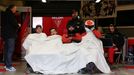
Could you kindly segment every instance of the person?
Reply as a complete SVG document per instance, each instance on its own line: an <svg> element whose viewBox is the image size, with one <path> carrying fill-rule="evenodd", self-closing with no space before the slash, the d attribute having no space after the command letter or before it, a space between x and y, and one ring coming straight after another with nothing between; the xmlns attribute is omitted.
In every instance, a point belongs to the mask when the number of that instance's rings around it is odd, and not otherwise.
<svg viewBox="0 0 134 75"><path fill-rule="evenodd" d="M28 54L29 51L28 51L30 47L32 44L33 43L37 43L37 41L41 41L40 42L45 40L47 36L45 33L42 33L42 26L40 25L36 25L35 32L36 33L30 34L28 35L25 40L23 44L24 49L26 50L26 54ZM38 72L34 72L30 65L27 63L27 70L28 68L27 73L32 73L41 74Z"/></svg>
<svg viewBox="0 0 134 75"><path fill-rule="evenodd" d="M72 19L67 23L67 27L66 27L69 35L70 34L81 33L85 32L84 23L81 19L79 15L78 16L78 11L74 10L72 12ZM71 29L74 28L74 30Z"/></svg>
<svg viewBox="0 0 134 75"><path fill-rule="evenodd" d="M94 25L95 24L93 20L86 20L85 23L86 27L92 30L92 31L96 37L96 38L100 39L103 38L103 37L97 26L95 28Z"/></svg>
<svg viewBox="0 0 134 75"><path fill-rule="evenodd" d="M63 36L63 42L66 43L75 42L79 43L81 40L82 39L81 34L83 34L85 31L84 23L81 19L78 14L78 11L74 10L73 9L72 15L72 19L68 22L66 27L67 29L67 34L63 34L62 38Z"/></svg>
<svg viewBox="0 0 134 75"><path fill-rule="evenodd" d="M4 21L3 19L4 23L3 21L2 32L2 36L5 42L5 49L4 54L5 52L4 57L5 67L4 68L8 71L16 71L16 70L12 65L12 57L15 47L15 42L17 35L17 31L18 29L21 25L17 23L17 21L14 14L15 14L16 10L17 7L13 4L12 4L8 6L4 13L4 19L3 17Z"/></svg>
<svg viewBox="0 0 134 75"><path fill-rule="evenodd" d="M111 38L113 42L113 47L109 49L111 50L108 50L109 58L110 63L113 64L114 62L114 55L115 51L119 51L122 50L124 43L125 39L124 41L124 35L118 31L114 25L112 24L110 24L108 28L109 32L107 34L106 32L105 38Z"/></svg>
<svg viewBox="0 0 134 75"><path fill-rule="evenodd" d="M121 47L122 48L124 44L124 35L120 32L118 31L116 27L112 24L110 24L108 28L109 30L109 32L104 36L107 38L112 38L113 41L113 45L117 47L119 51Z"/></svg>
<svg viewBox="0 0 134 75"><path fill-rule="evenodd" d="M50 34L53 35L57 35L58 33L56 29L55 28L51 28L50 30Z"/></svg>
<svg viewBox="0 0 134 75"><path fill-rule="evenodd" d="M94 28L94 21L92 20L86 20L85 23L86 34L87 35L83 36L83 41L85 41L85 43L84 45L86 45L86 42L89 41L87 44L88 45L88 44L93 46L89 46L87 47L91 47L90 48L91 53L93 48L93 50L97 50L97 52L96 53L100 52L98 53L100 54L96 54L102 56L101 57L100 60L101 58L101 61L103 60L105 62L102 62L98 63L100 64L101 63L105 63L105 68L108 68L106 69L110 71L110 69L104 57L103 43L102 42L100 38L99 37L103 38L102 37L102 36L100 32L100 31L95 32L92 30L96 30ZM93 63L95 64L94 68L96 66L102 73L101 68L100 70L98 66L94 61ZM92 69L94 69L92 67L94 66L88 65L91 67L87 70ZM89 38L87 39L85 40L85 38ZM90 62L89 64L91 64Z"/></svg>

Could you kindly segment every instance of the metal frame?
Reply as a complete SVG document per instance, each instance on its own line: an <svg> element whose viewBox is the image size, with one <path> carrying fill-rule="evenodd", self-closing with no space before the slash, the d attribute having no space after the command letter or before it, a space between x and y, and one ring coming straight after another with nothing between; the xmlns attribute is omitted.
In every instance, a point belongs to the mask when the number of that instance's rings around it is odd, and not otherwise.
<svg viewBox="0 0 134 75"><path fill-rule="evenodd" d="M32 8L30 7L17 7L17 11L22 12L29 12L30 14L30 24L29 22L30 26L30 34L32 31Z"/></svg>

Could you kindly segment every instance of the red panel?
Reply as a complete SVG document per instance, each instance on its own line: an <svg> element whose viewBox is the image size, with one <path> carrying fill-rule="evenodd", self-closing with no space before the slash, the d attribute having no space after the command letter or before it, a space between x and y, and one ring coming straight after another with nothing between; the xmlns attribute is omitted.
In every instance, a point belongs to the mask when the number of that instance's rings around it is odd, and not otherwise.
<svg viewBox="0 0 134 75"><path fill-rule="evenodd" d="M134 45L134 39L128 39L128 45Z"/></svg>
<svg viewBox="0 0 134 75"><path fill-rule="evenodd" d="M68 22L71 18L72 17L43 17L43 32L44 32L48 35L50 35L50 29L53 28L57 29L57 31L59 35L63 35L63 34L67 33L66 26Z"/></svg>

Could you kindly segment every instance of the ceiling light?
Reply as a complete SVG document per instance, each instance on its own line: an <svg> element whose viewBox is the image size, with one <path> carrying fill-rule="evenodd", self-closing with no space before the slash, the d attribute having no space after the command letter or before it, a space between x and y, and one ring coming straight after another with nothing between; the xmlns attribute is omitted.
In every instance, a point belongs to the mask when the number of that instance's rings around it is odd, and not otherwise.
<svg viewBox="0 0 134 75"><path fill-rule="evenodd" d="M98 3L102 0L96 0L96 3Z"/></svg>
<svg viewBox="0 0 134 75"><path fill-rule="evenodd" d="M48 2L46 0L42 0L43 4L44 3Z"/></svg>

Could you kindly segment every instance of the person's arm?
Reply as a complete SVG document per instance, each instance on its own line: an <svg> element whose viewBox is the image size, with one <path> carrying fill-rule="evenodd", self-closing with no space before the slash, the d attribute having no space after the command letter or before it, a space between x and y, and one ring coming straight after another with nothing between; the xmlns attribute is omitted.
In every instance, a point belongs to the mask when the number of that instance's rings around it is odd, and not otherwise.
<svg viewBox="0 0 134 75"><path fill-rule="evenodd" d="M65 43L71 43L72 42L71 37L70 38L67 34L63 34L62 38L62 42Z"/></svg>
<svg viewBox="0 0 134 75"><path fill-rule="evenodd" d="M99 39L103 37L102 36L101 32L100 32L97 30L93 30L93 32L97 39L98 37Z"/></svg>
<svg viewBox="0 0 134 75"><path fill-rule="evenodd" d="M75 36L72 37L72 41L77 42L77 43L81 42L82 38L82 37L83 36L78 33L76 33Z"/></svg>
<svg viewBox="0 0 134 75"><path fill-rule="evenodd" d="M10 25L13 25L11 26L17 29L19 26L17 21L15 15L11 13L7 13L6 19L7 18Z"/></svg>

